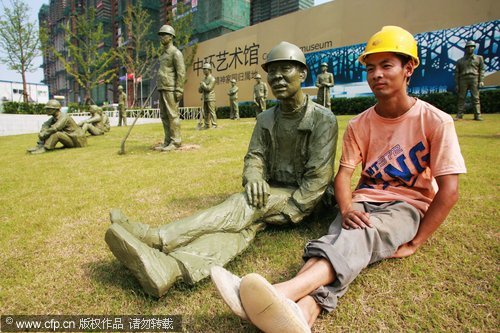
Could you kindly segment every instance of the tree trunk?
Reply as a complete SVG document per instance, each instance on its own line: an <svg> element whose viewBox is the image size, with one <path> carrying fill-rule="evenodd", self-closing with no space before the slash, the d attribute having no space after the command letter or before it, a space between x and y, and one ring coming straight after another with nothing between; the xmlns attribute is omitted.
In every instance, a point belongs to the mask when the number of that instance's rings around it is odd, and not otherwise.
<svg viewBox="0 0 500 333"><path fill-rule="evenodd" d="M25 68L23 63L22 68L22 73L23 91L23 100L26 104L27 103L29 102L27 88L26 77L26 73Z"/></svg>

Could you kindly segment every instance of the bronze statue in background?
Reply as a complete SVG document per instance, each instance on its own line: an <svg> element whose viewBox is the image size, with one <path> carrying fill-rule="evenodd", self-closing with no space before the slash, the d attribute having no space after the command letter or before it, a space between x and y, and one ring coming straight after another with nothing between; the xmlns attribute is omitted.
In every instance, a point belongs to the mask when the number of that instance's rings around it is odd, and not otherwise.
<svg viewBox="0 0 500 333"><path fill-rule="evenodd" d="M77 125L81 127L84 134L89 133L94 136L103 135L104 133L104 126L102 117L99 111L101 109L95 105L90 105L89 110L90 114L90 118L83 121Z"/></svg>
<svg viewBox="0 0 500 333"><path fill-rule="evenodd" d="M183 55L173 44L175 36L175 30L169 25L163 25L158 32L162 46L162 50L159 59L159 69L157 77L157 89L159 93L160 119L161 118L165 135L163 144L155 148L156 150L165 151L175 150L181 146L181 142L180 119L178 109L178 105L183 95L185 79L185 67Z"/></svg>
<svg viewBox="0 0 500 333"><path fill-rule="evenodd" d="M64 148L70 148L83 147L87 145L87 141L83 131L69 115L61 112L61 105L58 100L52 99L46 104L45 109L48 115L52 117L43 124L38 136L39 138L37 146L29 149L27 151L32 154L39 154L54 150L58 142L60 142Z"/></svg>
<svg viewBox="0 0 500 333"><path fill-rule="evenodd" d="M482 56L473 54L476 46L475 41L467 41L465 48L465 55L460 59L457 62L455 70L455 81L458 98L457 113L455 120L459 120L462 119L465 112L465 99L468 90L471 94L471 98L474 110L474 120L482 121L481 115L479 89L484 86L484 60Z"/></svg>
<svg viewBox="0 0 500 333"><path fill-rule="evenodd" d="M233 120L237 119L238 121L239 117L238 94L239 89L236 84L236 81L237 80L233 79L229 82L231 82L231 87L228 92L229 97L230 111L230 119Z"/></svg>
<svg viewBox="0 0 500 333"><path fill-rule="evenodd" d="M124 126L127 126L127 122L126 109L128 103L127 102L127 96L125 92L123 90L123 86L119 85L118 89L119 93L118 102L118 114L119 118L118 122L118 126L122 126L122 122Z"/></svg>
<svg viewBox="0 0 500 333"><path fill-rule="evenodd" d="M321 73L317 75L316 84L318 88L317 99L317 103L326 107L330 109L331 107L331 99L330 88L334 86L334 77L332 73L327 72L328 65L325 61L321 65Z"/></svg>
<svg viewBox="0 0 500 333"><path fill-rule="evenodd" d="M216 106L215 83L215 79L211 73L212 69L210 63L204 63L203 66L204 79L201 82L198 91L202 96L203 106L202 110L204 119L204 128L208 129L211 127L216 128L217 126Z"/></svg>
<svg viewBox="0 0 500 333"><path fill-rule="evenodd" d="M254 86L253 93L253 97L254 101L257 106L256 112L256 116L257 116L267 108L266 104L268 96L268 88L266 84L267 83L261 82L262 78L260 74L255 75L256 84Z"/></svg>

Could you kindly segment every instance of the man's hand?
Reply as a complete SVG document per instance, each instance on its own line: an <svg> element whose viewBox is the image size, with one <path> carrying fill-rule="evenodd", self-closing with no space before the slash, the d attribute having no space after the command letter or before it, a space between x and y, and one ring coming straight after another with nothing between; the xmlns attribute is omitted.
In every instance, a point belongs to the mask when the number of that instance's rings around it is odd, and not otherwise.
<svg viewBox="0 0 500 333"><path fill-rule="evenodd" d="M270 192L270 187L268 183L264 180L258 180L254 181L250 181L246 184L245 189L246 194L249 205L259 209L266 206Z"/></svg>
<svg viewBox="0 0 500 333"><path fill-rule="evenodd" d="M371 228L372 226L369 213L353 210L348 210L342 217L342 227L345 229L359 229L359 228L363 229L369 227Z"/></svg>
<svg viewBox="0 0 500 333"><path fill-rule="evenodd" d="M409 256L414 254L416 251L418 247L415 245L410 241L411 242L406 243L401 245L392 256L392 258L401 258Z"/></svg>

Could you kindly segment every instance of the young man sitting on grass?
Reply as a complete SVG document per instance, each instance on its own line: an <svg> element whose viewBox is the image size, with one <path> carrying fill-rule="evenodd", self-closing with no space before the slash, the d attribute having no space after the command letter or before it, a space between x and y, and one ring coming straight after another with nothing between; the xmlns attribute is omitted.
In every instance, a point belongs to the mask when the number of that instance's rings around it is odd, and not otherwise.
<svg viewBox="0 0 500 333"><path fill-rule="evenodd" d="M419 63L416 41L410 33L399 27L387 26L371 37L364 52L358 60L366 66L368 83L377 100L377 104L351 120L345 132L339 170L334 181L335 195L339 208L339 214L331 225L327 235L307 243L303 257L306 263L295 277L287 281L272 285L259 275L252 273L240 279L220 267L212 269L212 279L226 302L237 315L250 321L265 332L308 332L322 310L331 311L335 309L338 300L347 290L349 285L368 265L386 258L402 258L413 254L443 222L458 199L458 175L466 172L452 117L433 106L407 94L407 86L411 76ZM361 177L355 190L351 190L351 179L355 169L360 163L362 167Z"/></svg>

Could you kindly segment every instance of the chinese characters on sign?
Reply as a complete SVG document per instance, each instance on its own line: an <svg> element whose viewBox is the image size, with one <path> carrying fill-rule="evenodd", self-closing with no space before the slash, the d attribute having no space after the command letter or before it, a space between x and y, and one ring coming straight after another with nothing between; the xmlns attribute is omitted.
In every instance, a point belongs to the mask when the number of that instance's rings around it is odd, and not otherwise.
<svg viewBox="0 0 500 333"><path fill-rule="evenodd" d="M258 72L255 70L240 71L239 73L225 74L224 72L228 70L237 70L247 66L258 65L259 61L259 44L252 43L251 45L246 45L243 47L236 45L232 51L224 50L207 56L202 59L198 58L193 63L193 71L199 76L204 63L210 63L214 71L214 76L216 80L216 84L229 84L231 79L239 81L248 80L252 80Z"/></svg>

